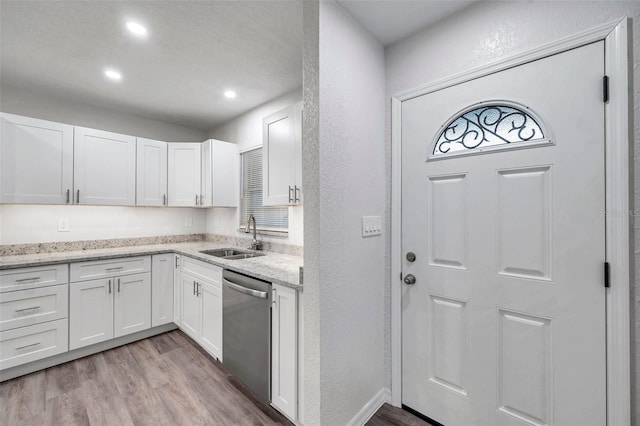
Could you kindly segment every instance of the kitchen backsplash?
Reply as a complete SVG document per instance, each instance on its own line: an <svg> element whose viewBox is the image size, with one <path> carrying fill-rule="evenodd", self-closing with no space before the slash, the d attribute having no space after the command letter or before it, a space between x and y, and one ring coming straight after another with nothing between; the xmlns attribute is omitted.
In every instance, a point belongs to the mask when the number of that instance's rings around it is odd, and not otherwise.
<svg viewBox="0 0 640 426"><path fill-rule="evenodd" d="M76 241L0 245L0 256L22 255L96 249L159 244L204 241L209 241L235 247L249 247L251 242L250 238L235 237L213 234L189 234L185 235L174 235L147 237ZM303 247L264 241L264 250L298 256L303 256Z"/></svg>

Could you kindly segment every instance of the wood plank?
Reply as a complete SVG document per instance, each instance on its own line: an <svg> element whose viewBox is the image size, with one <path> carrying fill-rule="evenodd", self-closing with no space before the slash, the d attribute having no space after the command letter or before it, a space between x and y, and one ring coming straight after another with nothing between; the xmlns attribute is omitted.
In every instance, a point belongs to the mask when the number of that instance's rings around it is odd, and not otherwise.
<svg viewBox="0 0 640 426"><path fill-rule="evenodd" d="M92 426L96 425L101 426L117 425L121 426L134 425L129 415L126 405L120 395L114 382L110 377L102 378L83 380L81 388L84 395L86 411L90 422Z"/></svg>
<svg viewBox="0 0 640 426"><path fill-rule="evenodd" d="M159 354L163 354L172 350L176 349L180 347L175 340L171 338L169 334L165 333L147 339L152 345Z"/></svg>
<svg viewBox="0 0 640 426"><path fill-rule="evenodd" d="M85 406L85 404L81 389L77 388L69 392L59 395L47 400L45 414L41 417L44 421L43 424L50 425L63 425L67 426L76 425L90 425L89 420Z"/></svg>
<svg viewBox="0 0 640 426"><path fill-rule="evenodd" d="M140 374L141 368L126 346L121 346L102 353L108 366L109 373L113 379L121 396L125 398L130 394L134 393L141 387L147 386L145 378Z"/></svg>
<svg viewBox="0 0 640 426"><path fill-rule="evenodd" d="M66 394L80 387L80 383L77 371L74 362L69 362L49 369L45 370L46 388L46 399L48 400L64 394Z"/></svg>
<svg viewBox="0 0 640 426"><path fill-rule="evenodd" d="M430 424L415 416L407 411L389 404L385 403L366 424L368 426L430 426Z"/></svg>
<svg viewBox="0 0 640 426"><path fill-rule="evenodd" d="M152 388L156 388L171 382L171 379L167 373L166 368L159 354L150 341L152 339L146 339L127 346L129 351L133 356L140 367L142 373Z"/></svg>

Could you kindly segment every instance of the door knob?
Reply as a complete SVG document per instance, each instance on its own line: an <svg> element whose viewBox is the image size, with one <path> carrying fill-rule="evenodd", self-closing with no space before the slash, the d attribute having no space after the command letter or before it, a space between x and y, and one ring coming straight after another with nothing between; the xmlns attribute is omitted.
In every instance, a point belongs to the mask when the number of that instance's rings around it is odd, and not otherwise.
<svg viewBox="0 0 640 426"><path fill-rule="evenodd" d="M404 283L410 285L412 285L416 283L416 278L413 274L409 274L404 277Z"/></svg>
<svg viewBox="0 0 640 426"><path fill-rule="evenodd" d="M415 253L411 252L408 252L406 255L406 257L407 261L412 262L414 262L416 260L416 256Z"/></svg>

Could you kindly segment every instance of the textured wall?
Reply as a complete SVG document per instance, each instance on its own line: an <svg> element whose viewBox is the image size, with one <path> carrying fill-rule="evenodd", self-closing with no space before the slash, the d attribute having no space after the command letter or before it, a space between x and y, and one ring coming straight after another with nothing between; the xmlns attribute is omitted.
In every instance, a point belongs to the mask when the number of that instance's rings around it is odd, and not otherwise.
<svg viewBox="0 0 640 426"><path fill-rule="evenodd" d="M396 93L483 65L502 57L535 47L590 28L601 23L618 20L626 15L633 19L633 94L634 145L636 153L640 151L640 67L640 47L638 34L640 30L640 3L636 1L597 2L480 2L386 49L387 99ZM637 401L640 393L640 301L640 270L634 267L631 298L632 308L632 341L633 373L632 397L635 402L632 425L640 422L640 405ZM385 364L387 383L390 383L390 286L386 291L386 359ZM635 178L634 197L635 212L640 211L640 159L637 153L634 159ZM387 193L390 194L390 111L387 107L386 145ZM640 231L631 237L634 242L635 264L640 263ZM390 253L387 247L387 276L390 281ZM632 217L632 224L636 230L639 224ZM387 197L387 212L390 211L390 197Z"/></svg>
<svg viewBox="0 0 640 426"><path fill-rule="evenodd" d="M302 305L304 320L303 342L304 362L303 373L304 379L303 402L303 417L299 420L307 426L320 425L321 401L321 381L320 360L321 354L320 337L320 273L321 235L320 222L319 123L319 2L306 0L303 4L303 100L304 104L303 125L303 185L305 192L304 237L304 300Z"/></svg>
<svg viewBox="0 0 640 426"><path fill-rule="evenodd" d="M160 121L115 110L99 107L89 104L75 102L22 88L17 88L12 86L2 85L0 89L0 111L69 124L164 141L201 142L207 139L207 132L203 130Z"/></svg>
<svg viewBox="0 0 640 426"><path fill-rule="evenodd" d="M305 218L305 359L309 361L304 370L307 389L305 425L345 425L384 387L384 263L385 237L361 238L361 216L366 215L384 215L385 198L384 153L384 51L381 45L335 2L322 0L319 4L318 75L308 68L317 60L305 55L305 86L305 102L317 100L317 133L313 131L316 118L306 117L304 162L306 212L310 215ZM316 44L305 28L305 35L314 49ZM316 112L309 108L311 114L315 117Z"/></svg>

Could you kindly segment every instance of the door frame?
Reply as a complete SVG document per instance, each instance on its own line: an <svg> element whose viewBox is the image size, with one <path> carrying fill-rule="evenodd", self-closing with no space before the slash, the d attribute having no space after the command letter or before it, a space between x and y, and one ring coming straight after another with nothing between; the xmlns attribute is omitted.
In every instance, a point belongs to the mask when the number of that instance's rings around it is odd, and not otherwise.
<svg viewBox="0 0 640 426"><path fill-rule="evenodd" d="M631 398L630 308L630 224L629 145L631 133L629 115L629 36L630 18L626 18L606 23L542 46L516 54L475 69L448 77L392 96L391 209L391 332L392 404L400 407L402 403L402 300L402 287L401 272L401 207L402 176L401 139L402 102L439 90L598 41L605 41L605 72L610 78L609 100L605 105L605 191L606 260L611 266L611 287L606 289L607 421L608 425L630 425Z"/></svg>

